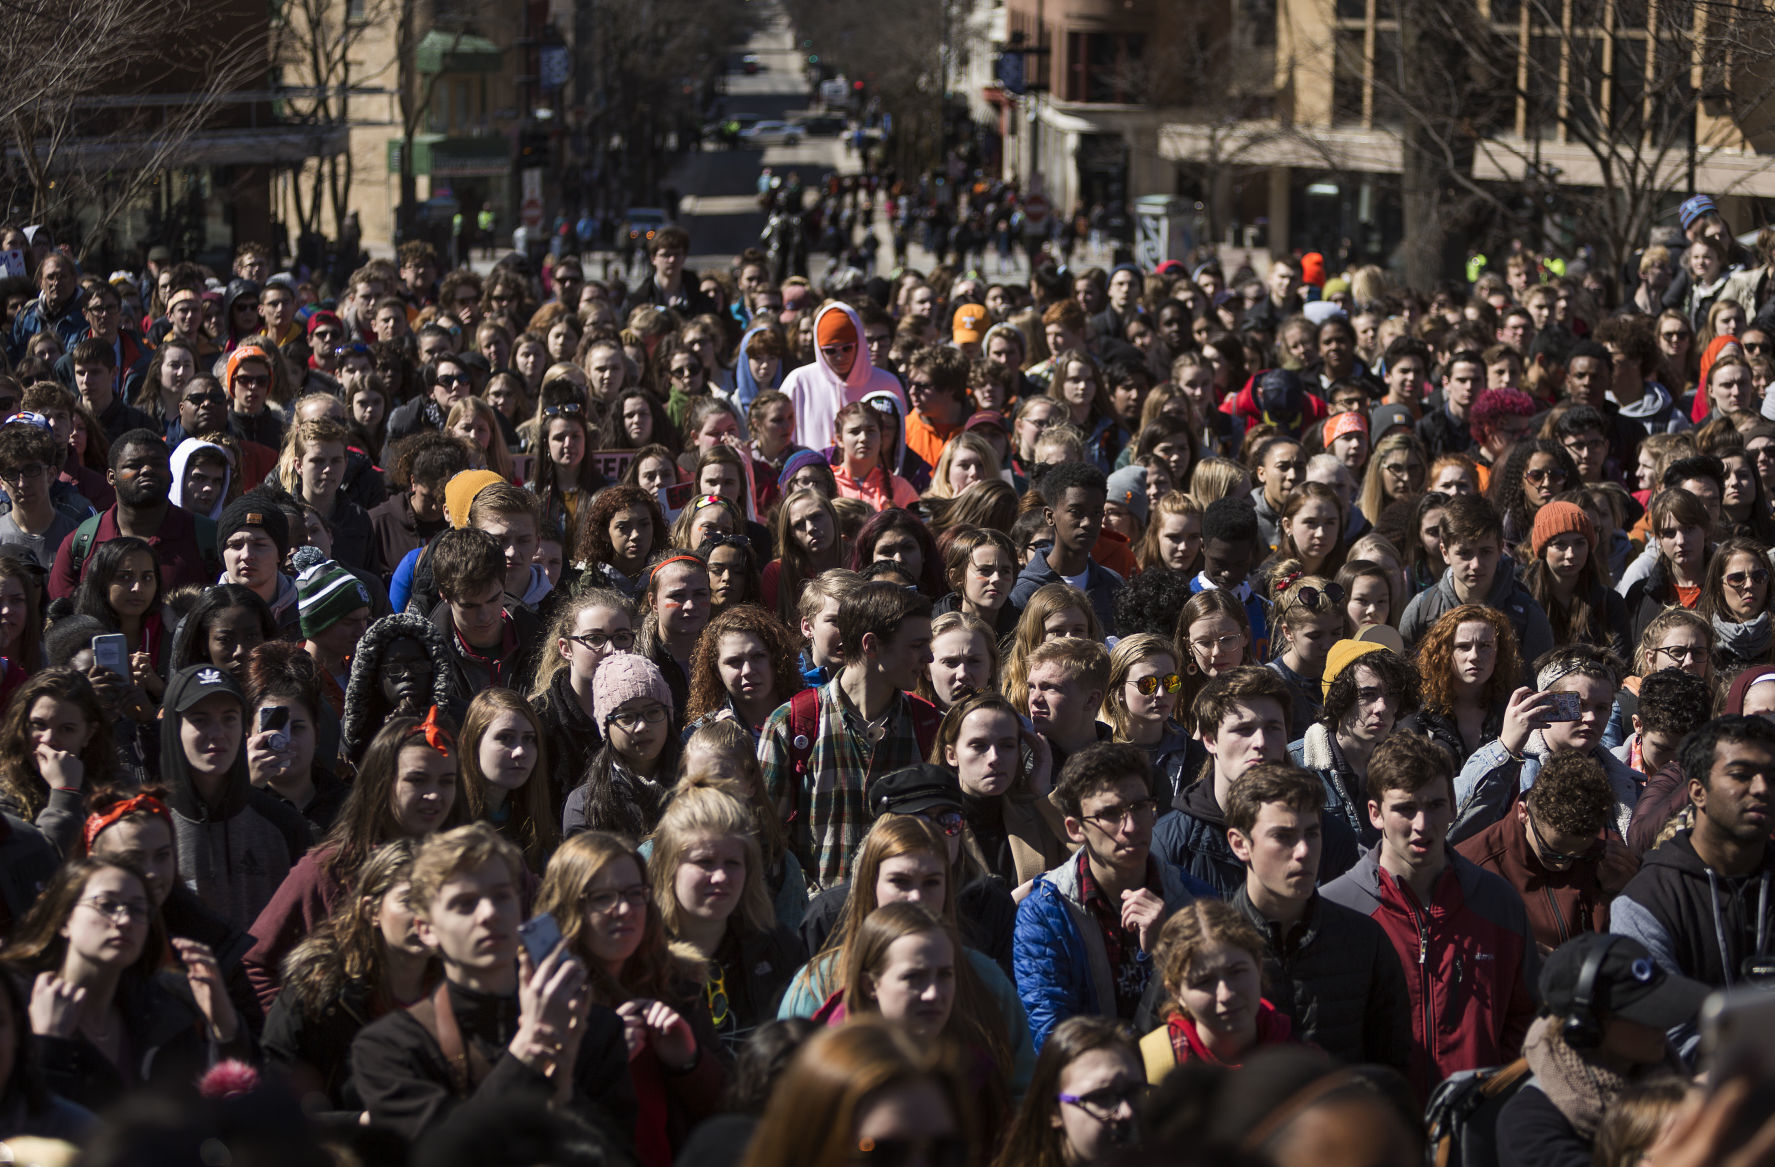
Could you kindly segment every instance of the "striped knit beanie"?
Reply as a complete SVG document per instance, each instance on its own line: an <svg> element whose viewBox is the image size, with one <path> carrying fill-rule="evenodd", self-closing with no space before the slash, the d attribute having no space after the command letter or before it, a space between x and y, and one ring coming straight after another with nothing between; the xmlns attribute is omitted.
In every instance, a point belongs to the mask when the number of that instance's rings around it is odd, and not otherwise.
<svg viewBox="0 0 1775 1167"><path fill-rule="evenodd" d="M301 632L305 638L311 638L325 631L355 610L369 608L371 601L367 589L357 577L334 561L324 560L303 571L297 578L298 606Z"/></svg>

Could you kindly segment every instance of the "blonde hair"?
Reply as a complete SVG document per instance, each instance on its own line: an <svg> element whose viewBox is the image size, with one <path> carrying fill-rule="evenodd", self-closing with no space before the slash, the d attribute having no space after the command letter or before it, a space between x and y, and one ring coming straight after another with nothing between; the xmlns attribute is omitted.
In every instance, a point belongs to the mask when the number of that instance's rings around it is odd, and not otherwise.
<svg viewBox="0 0 1775 1167"><path fill-rule="evenodd" d="M511 454L492 406L478 397L471 396L457 401L446 417L445 432L452 432L455 426L470 416L483 420L489 428L490 440L484 451L487 469L493 470L508 482L513 480L515 472Z"/></svg>
<svg viewBox="0 0 1775 1167"><path fill-rule="evenodd" d="M1240 493L1240 487L1250 488L1252 477L1248 469L1237 461L1219 456L1212 456L1198 460L1191 474L1187 492L1202 511L1214 502ZM1179 484L1177 489L1182 490L1183 486Z"/></svg>
<svg viewBox="0 0 1775 1167"><path fill-rule="evenodd" d="M515 885L523 882L523 858L517 847L505 839L488 823L476 822L427 836L420 844L413 860L409 884L409 903L416 914L425 915L442 886L459 872L495 861L504 862L509 869Z"/></svg>
<svg viewBox="0 0 1775 1167"><path fill-rule="evenodd" d="M955 435L945 444L932 472L931 484L924 496L948 499L956 496L948 480L951 464L957 451L962 448L976 453L982 460L984 481L998 480L1002 469L998 454L987 440L974 431L965 431Z"/></svg>
<svg viewBox="0 0 1775 1167"><path fill-rule="evenodd" d="M1135 665L1162 655L1171 657L1175 667L1178 663L1176 644L1172 641L1155 633L1142 633L1120 639L1109 657L1109 672L1103 705L1103 711L1118 741L1129 740L1131 720L1124 692L1129 675Z"/></svg>
<svg viewBox="0 0 1775 1167"><path fill-rule="evenodd" d="M319 417L297 421L289 427L277 461L276 477L285 490L299 501L302 497L300 474L300 462L310 448L324 441L340 445L343 452L349 447L350 433L343 424L330 417Z"/></svg>
<svg viewBox="0 0 1775 1167"><path fill-rule="evenodd" d="M1084 592L1063 582L1054 582L1041 587L1030 597L1003 653L1004 659L1002 690L1015 707L1021 711L1027 707L1027 682L1031 657L1043 640L1043 625L1049 617L1070 607L1079 609L1085 616L1090 638L1101 641L1103 633L1089 599Z"/></svg>
<svg viewBox="0 0 1775 1167"><path fill-rule="evenodd" d="M764 863L753 812L738 795L717 785L694 781L679 785L653 833L653 851L645 873L667 933L675 937L683 928L684 916L674 888L678 869L697 837L711 835L737 839L745 850L746 868L744 883L734 915L753 933L767 932L775 926L775 915L765 882Z"/></svg>
<svg viewBox="0 0 1775 1167"><path fill-rule="evenodd" d="M1153 511L1136 552L1137 563L1142 571L1164 568L1159 542L1163 516L1194 516L1198 522L1198 529L1205 508L1191 495L1179 490L1174 490L1162 496ZM1201 465L1211 461L1225 461L1222 459L1205 459Z"/></svg>

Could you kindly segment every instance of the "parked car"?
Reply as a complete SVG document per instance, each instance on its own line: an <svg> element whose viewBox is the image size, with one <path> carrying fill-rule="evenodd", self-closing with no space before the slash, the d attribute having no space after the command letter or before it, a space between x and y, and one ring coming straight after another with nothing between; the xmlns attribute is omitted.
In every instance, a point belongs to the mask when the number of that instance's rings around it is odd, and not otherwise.
<svg viewBox="0 0 1775 1167"><path fill-rule="evenodd" d="M758 74L762 68L759 56L755 53L745 53L741 59L741 66L744 73L748 75Z"/></svg>
<svg viewBox="0 0 1775 1167"><path fill-rule="evenodd" d="M647 246L659 230L670 223L671 217L664 208L652 207L631 207L625 212L624 225L629 241L639 247Z"/></svg>
<svg viewBox="0 0 1775 1167"><path fill-rule="evenodd" d="M741 141L748 145L759 147L778 145L795 146L801 141L804 131L798 126L780 120L764 120L742 130L740 135Z"/></svg>
<svg viewBox="0 0 1775 1167"><path fill-rule="evenodd" d="M835 114L811 114L793 118L793 124L799 127L809 137L835 137L843 134L847 128L847 121L843 116Z"/></svg>

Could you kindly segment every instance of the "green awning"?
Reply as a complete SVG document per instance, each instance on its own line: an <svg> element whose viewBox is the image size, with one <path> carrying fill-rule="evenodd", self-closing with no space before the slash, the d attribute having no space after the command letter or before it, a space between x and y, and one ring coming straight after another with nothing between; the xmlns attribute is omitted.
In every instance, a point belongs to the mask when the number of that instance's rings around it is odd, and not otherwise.
<svg viewBox="0 0 1775 1167"><path fill-rule="evenodd" d="M427 32L415 49L416 67L421 74L457 73L498 73L502 67L503 50L491 41L477 35L434 29Z"/></svg>
<svg viewBox="0 0 1775 1167"><path fill-rule="evenodd" d="M450 137L434 134L418 134L414 140L413 174L440 177L501 177L511 171L512 142L505 134L492 134L470 137ZM387 163L390 174L399 174L402 140L397 138L387 141Z"/></svg>

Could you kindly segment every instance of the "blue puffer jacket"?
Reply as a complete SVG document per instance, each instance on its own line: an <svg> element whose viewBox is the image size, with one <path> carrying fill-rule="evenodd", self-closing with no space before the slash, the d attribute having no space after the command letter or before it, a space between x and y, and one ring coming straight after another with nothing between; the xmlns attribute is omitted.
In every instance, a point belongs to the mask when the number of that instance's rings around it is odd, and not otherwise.
<svg viewBox="0 0 1775 1167"><path fill-rule="evenodd" d="M1077 851L1058 866L1040 876L1018 909L1013 939L1013 965L1018 992L1028 1017L1030 1033L1037 1053L1053 1029L1066 1019L1080 1015L1116 1016L1115 994L1107 953L1100 931L1081 898ZM1162 861L1158 865L1166 910L1173 911L1200 896L1213 896L1211 889ZM1150 954L1142 952L1138 957L1150 973Z"/></svg>

